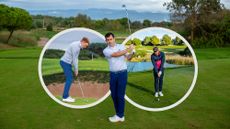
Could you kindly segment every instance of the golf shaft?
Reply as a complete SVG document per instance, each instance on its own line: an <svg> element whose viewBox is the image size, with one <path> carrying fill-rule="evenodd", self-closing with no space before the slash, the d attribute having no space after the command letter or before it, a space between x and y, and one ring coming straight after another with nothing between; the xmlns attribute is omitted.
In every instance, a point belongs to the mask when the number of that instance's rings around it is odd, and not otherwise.
<svg viewBox="0 0 230 129"><path fill-rule="evenodd" d="M83 96L84 99L85 97L82 87L81 88L81 84L79 78L77 79L78 83L78 84L81 90L81 92Z"/></svg>

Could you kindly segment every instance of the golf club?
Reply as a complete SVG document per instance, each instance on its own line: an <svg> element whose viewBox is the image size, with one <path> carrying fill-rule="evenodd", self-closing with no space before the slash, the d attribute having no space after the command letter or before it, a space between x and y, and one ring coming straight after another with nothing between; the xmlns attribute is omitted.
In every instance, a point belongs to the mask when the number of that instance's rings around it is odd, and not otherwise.
<svg viewBox="0 0 230 129"><path fill-rule="evenodd" d="M81 90L81 91L83 98L85 98L85 96L80 82L79 78L77 78L78 84ZM88 100L82 99L87 102L88 102Z"/></svg>
<svg viewBox="0 0 230 129"><path fill-rule="evenodd" d="M161 78L157 77L157 86L158 88L157 89L159 90L159 79ZM156 96L156 101L160 101L159 95L157 98ZM158 93L160 92L158 91L157 91Z"/></svg>

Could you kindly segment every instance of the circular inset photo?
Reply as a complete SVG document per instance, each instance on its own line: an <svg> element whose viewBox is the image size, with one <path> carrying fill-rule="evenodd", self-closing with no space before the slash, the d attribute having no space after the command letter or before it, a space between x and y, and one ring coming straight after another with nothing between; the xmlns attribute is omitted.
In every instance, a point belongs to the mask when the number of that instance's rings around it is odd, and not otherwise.
<svg viewBox="0 0 230 129"><path fill-rule="evenodd" d="M84 28L71 28L63 31L54 36L45 46L42 51L40 55L38 68L40 81L43 87L49 96L58 103L71 108L86 108L94 106L98 104L104 100L108 97L110 93L109 88L109 69L108 64L106 60L103 55L103 49L107 46L104 39L104 36L97 32L93 30Z"/></svg>
<svg viewBox="0 0 230 129"><path fill-rule="evenodd" d="M171 30L163 28L157 27L151 27L149 28L143 29L136 32L129 36L129 37L122 43L128 47L131 43L135 45L135 52L131 60L127 61L128 71L128 78L126 94L125 98L129 102L135 106L144 110L151 111L161 111L173 108L185 100L191 92L194 87L197 77L198 69L197 60L194 52L192 48L186 40L182 36L175 32Z"/></svg>

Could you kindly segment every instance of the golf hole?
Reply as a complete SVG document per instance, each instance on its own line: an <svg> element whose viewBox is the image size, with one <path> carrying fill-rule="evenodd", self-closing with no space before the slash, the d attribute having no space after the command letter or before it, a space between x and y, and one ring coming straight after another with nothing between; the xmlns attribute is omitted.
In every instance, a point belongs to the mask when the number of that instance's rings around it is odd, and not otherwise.
<svg viewBox="0 0 230 129"><path fill-rule="evenodd" d="M40 55L38 65L38 70L39 78L43 88L50 97L56 102L64 106L71 108L79 109L92 107L100 103L106 99L110 94L108 82L108 79L100 79L103 78L107 78L109 72L108 67L107 61L102 57L100 52L106 45L104 41L104 36L97 32L93 30L85 28L72 28L60 32L50 39L43 49ZM81 41L82 37L86 37L90 40L90 44L89 49L81 49L81 51L78 58L79 58L78 64L79 69L79 73L76 80L75 78L70 89L70 96L76 98L77 104L64 102L62 100L62 96L64 84L64 80L65 80L63 71L59 63L60 62L60 58L71 43L75 41ZM105 64L103 65L107 67L100 67L99 63L100 64ZM94 47L97 47L97 51L94 51Z"/></svg>
<svg viewBox="0 0 230 129"><path fill-rule="evenodd" d="M183 102L189 96L193 89L195 85L197 79L198 73L198 64L196 56L191 46L186 39L177 33L169 29L158 27L148 27L150 28L141 29L127 37L123 43L125 45L136 43L136 48L138 53L140 54L133 58L133 62L128 62L129 79L127 85L125 99L131 104L140 109L148 111L152 111L156 112L159 111L163 111L171 109L177 106ZM167 63L163 66L169 67L168 71L172 72L174 69L174 67L182 67L182 69L189 69L189 74L184 74L184 75L188 75L187 80L191 80L186 82L187 87L183 87L184 84L181 84L184 89L184 93L179 93L181 94L180 98L176 98L176 100L164 100L164 97L170 96L166 93L172 92L168 89L170 88L174 91L176 91L175 88L180 86L180 84L174 87L170 85L174 82L179 82L180 78L173 80L169 80L177 75L172 73L170 78L165 72L164 78L167 77L169 81L165 83L168 85L165 87L163 82L163 90L164 96L158 98L154 98L154 88L153 75L151 75L152 64L151 59L148 63L149 56L146 60L145 58L147 55L142 51L146 51L150 53L154 46L158 46L160 50L167 51L169 54L174 52L173 56L179 53L175 54L174 49L175 48L179 49L184 48L183 44L187 47L188 51L190 51L191 56L193 65L187 67L187 66L178 65ZM168 37L174 39L175 42L172 42L173 45L165 45ZM161 107L154 107L163 101L169 103L169 105L165 105ZM147 102L153 105L153 106L145 106L146 100L144 103L146 96L151 99ZM149 36L156 41L151 41L156 44L148 46L150 41L146 40L148 40ZM148 75L142 73L149 70ZM148 78L148 80L142 80L138 78ZM184 77L183 76L180 72L180 77ZM179 43L183 43L179 47ZM162 46L159 44L163 42ZM129 82L130 80L135 82ZM171 96L173 98L175 94ZM175 45L177 43L178 47ZM186 80L182 78L181 80ZM142 92L142 94L137 92Z"/></svg>

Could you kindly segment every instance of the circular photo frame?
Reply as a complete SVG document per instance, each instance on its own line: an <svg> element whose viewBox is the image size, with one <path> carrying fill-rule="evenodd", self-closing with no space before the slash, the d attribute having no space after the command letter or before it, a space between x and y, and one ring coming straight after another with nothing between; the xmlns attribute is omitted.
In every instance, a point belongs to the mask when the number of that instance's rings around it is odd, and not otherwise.
<svg viewBox="0 0 230 129"><path fill-rule="evenodd" d="M172 34L182 40L186 46L187 46L191 53L192 57L194 61L194 74L191 85L190 86L186 93L184 94L182 98L179 99L179 100L172 104L164 107L155 108L149 107L144 106L134 101L127 96L127 92L126 91L125 99L131 104L138 108L143 110L156 112L168 110L173 108L177 106L183 102L191 93L196 83L197 78L198 74L198 64L196 56L194 52L194 51L191 46L186 39L179 34L172 30L160 27L148 27L150 28L145 28L137 31L135 32L125 39L126 40L121 43L125 45L129 40L133 40L133 39L138 33L145 32L144 35L145 35L149 34L146 32L153 30L157 30L166 32Z"/></svg>
<svg viewBox="0 0 230 129"><path fill-rule="evenodd" d="M102 97L91 103L80 105L76 105L69 103L64 102L62 101L58 98L53 95L47 87L47 85L45 83L43 78L42 65L43 58L46 51L49 47L53 48L60 47L60 43L59 45L52 45L53 42L60 37L68 33L74 32L73 33L79 32L83 32L87 33L85 35L86 37L88 33L88 35L89 37L93 35L100 39L101 42L102 40L104 44L104 36L98 32L87 28L72 28L60 32L50 39L46 45L44 47L41 52L38 63L38 73L41 84L43 88L49 96L50 97L56 102L66 107L78 109L82 109L91 107L95 106L105 100L110 94L110 90L106 91L106 92ZM92 37L91 39L94 39L92 40L96 39ZM65 48L66 50L66 46L64 46Z"/></svg>

